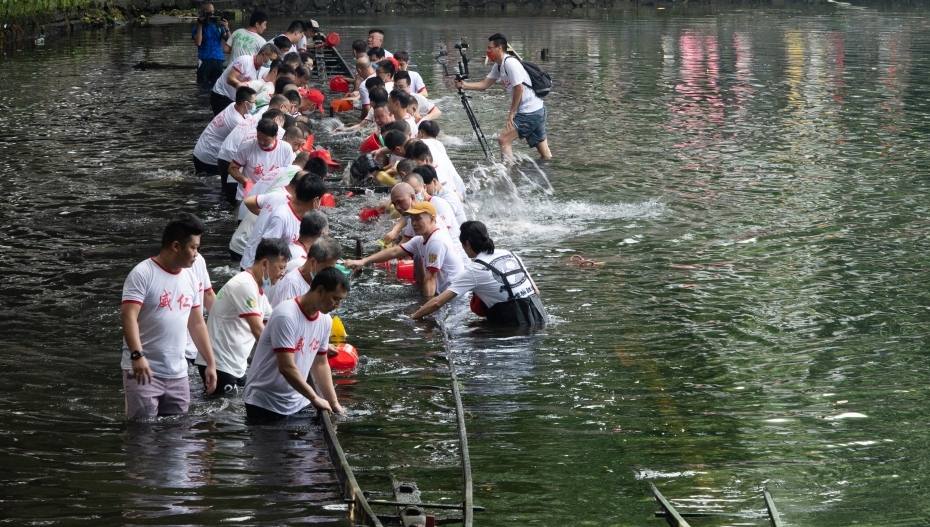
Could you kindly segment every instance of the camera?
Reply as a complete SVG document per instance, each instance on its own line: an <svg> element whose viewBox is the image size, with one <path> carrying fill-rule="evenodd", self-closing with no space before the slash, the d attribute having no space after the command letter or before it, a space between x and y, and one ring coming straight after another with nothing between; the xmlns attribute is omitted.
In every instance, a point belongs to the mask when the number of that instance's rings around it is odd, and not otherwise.
<svg viewBox="0 0 930 527"><path fill-rule="evenodd" d="M215 13L209 16L201 17L202 23L206 23L219 24L223 20L233 20L235 17L233 13L224 11L224 12Z"/></svg>
<svg viewBox="0 0 930 527"><path fill-rule="evenodd" d="M468 45L465 41L457 43L454 45L455 49L461 50L460 51L460 53L468 49Z"/></svg>

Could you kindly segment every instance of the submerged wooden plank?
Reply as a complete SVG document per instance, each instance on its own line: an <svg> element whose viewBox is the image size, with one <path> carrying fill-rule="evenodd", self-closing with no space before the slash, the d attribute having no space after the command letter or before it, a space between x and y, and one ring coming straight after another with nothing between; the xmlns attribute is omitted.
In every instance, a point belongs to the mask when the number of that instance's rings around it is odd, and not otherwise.
<svg viewBox="0 0 930 527"><path fill-rule="evenodd" d="M382 527L382 523L371 507L357 483L350 465L338 440L335 427L330 412L325 411L318 412L324 431L324 435L341 487L344 498L351 501L352 505L349 512L350 520L356 525L365 525L373 527Z"/></svg>
<svg viewBox="0 0 930 527"><path fill-rule="evenodd" d="M650 483L650 487L654 497L659 505L662 509L663 515L670 526L675 527L690 527L690 525L666 498L661 493L653 483Z"/></svg>
<svg viewBox="0 0 930 527"><path fill-rule="evenodd" d="M772 527L782 527L782 523L779 514L775 505L774 500L771 495L767 489L763 489L763 495L768 512L771 524Z"/></svg>

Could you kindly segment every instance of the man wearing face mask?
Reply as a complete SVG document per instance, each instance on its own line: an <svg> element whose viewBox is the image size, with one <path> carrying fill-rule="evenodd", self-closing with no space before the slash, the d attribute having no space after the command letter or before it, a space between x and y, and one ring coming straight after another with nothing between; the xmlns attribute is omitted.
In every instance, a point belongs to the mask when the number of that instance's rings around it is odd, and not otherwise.
<svg viewBox="0 0 930 527"><path fill-rule="evenodd" d="M236 102L230 105L214 117L201 134L194 148L193 155L194 166L197 173L218 174L217 157L220 149L224 141L235 127L251 120L250 113L255 104L256 92L248 86L240 86L236 91Z"/></svg>
<svg viewBox="0 0 930 527"><path fill-rule="evenodd" d="M279 57L280 51L274 43L268 43L263 46L259 52L253 55L244 55L233 59L213 85L210 102L215 116L232 102L237 88L259 78L259 70L265 66L270 66L271 62Z"/></svg>
<svg viewBox="0 0 930 527"><path fill-rule="evenodd" d="M216 395L232 393L245 385L245 376L248 365L247 360L255 343L264 329L264 321L271 317L272 307L264 292L283 276L289 253L288 244L282 239L267 238L261 240L256 251L255 263L248 269L241 272L228 281L218 293L207 323L208 330L213 348L216 365L217 385ZM195 362L203 379L207 364L199 354Z"/></svg>
<svg viewBox="0 0 930 527"><path fill-rule="evenodd" d="M332 238L325 237L317 240L310 247L303 265L287 272L280 282L273 288L273 292L268 296L273 308L282 302L302 295L309 291L313 278L323 269L334 267L341 256L341 246Z"/></svg>

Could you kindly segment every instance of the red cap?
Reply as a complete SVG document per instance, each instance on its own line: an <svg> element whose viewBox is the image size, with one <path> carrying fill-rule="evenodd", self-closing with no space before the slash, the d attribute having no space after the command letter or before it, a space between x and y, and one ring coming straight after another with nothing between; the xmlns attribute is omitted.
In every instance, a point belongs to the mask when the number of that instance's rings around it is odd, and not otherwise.
<svg viewBox="0 0 930 527"><path fill-rule="evenodd" d="M329 86L331 92L336 93L348 93L350 90L350 86L348 81L344 76L338 75L330 79Z"/></svg>
<svg viewBox="0 0 930 527"><path fill-rule="evenodd" d="M319 158L323 160L328 166L333 167L338 167L341 165L337 162L333 161L331 155L329 151L325 149L317 149L309 153L309 158Z"/></svg>
<svg viewBox="0 0 930 527"><path fill-rule="evenodd" d="M386 60L390 61L393 65L395 69L395 71L399 71L400 70L399 63L396 58L395 59L392 55L391 57L386 57L385 61Z"/></svg>
<svg viewBox="0 0 930 527"><path fill-rule="evenodd" d="M341 41L341 38L339 34L335 32L331 32L326 35L325 40L326 45L330 47L334 47L338 46Z"/></svg>
<svg viewBox="0 0 930 527"><path fill-rule="evenodd" d="M300 150L309 153L313 152L315 141L314 134L309 134L306 139L305 143L300 147Z"/></svg>
<svg viewBox="0 0 930 527"><path fill-rule="evenodd" d="M359 150L362 154L373 152L381 148L381 144L377 133L373 133L364 141L360 145Z"/></svg>
<svg viewBox="0 0 930 527"><path fill-rule="evenodd" d="M306 96L303 94L300 95L305 98L315 105L318 111L323 112L324 107L323 104L325 100L325 96L320 90L311 88L306 90Z"/></svg>

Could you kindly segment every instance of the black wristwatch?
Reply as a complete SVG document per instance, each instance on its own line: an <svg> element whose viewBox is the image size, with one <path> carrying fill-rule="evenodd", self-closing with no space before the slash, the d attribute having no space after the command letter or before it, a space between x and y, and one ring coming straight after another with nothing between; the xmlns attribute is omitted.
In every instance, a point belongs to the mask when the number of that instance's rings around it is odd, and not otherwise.
<svg viewBox="0 0 930 527"><path fill-rule="evenodd" d="M139 359L143 357L144 355L142 351L131 351L130 355L130 359L134 361Z"/></svg>

